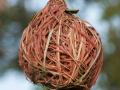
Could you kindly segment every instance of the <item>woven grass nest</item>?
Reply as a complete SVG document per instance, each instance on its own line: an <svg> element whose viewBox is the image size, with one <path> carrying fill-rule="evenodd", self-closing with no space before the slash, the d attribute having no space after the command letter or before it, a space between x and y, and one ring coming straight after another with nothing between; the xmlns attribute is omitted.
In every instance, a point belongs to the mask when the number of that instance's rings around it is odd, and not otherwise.
<svg viewBox="0 0 120 90"><path fill-rule="evenodd" d="M29 79L34 83L37 84L41 84L46 86L52 89L65 89L75 87L83 88L78 90L90 90L90 89L95 83L101 70L103 59L103 54L102 48L101 41L98 34L94 28L87 22L73 15L76 11L72 11L68 10L64 0L49 0L49 1L45 7L42 11L38 12L31 22L30 22L28 26L24 31L21 40L19 50L19 62L20 66L26 74Z"/></svg>

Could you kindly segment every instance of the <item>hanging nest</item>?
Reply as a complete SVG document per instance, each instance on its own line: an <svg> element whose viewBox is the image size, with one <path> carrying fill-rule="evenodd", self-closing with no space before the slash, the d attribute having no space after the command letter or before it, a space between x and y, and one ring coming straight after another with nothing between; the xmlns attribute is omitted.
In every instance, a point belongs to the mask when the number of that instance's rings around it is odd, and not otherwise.
<svg viewBox="0 0 120 90"><path fill-rule="evenodd" d="M103 54L102 48L101 41L98 34L94 28L87 22L80 19L74 15L72 14L78 11L74 11L68 10L64 0L49 0L49 1L45 8L35 16L26 29L24 30L20 44L19 51L19 63L21 67L31 81L36 84L41 84L51 88L52 89L63 89L75 87L84 88L80 90L88 90L94 85L99 74L102 66Z"/></svg>

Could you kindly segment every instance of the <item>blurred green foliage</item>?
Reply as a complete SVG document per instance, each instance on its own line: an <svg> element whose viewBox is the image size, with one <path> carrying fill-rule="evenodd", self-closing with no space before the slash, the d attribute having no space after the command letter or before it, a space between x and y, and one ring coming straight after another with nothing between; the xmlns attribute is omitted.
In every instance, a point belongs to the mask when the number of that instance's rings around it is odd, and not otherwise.
<svg viewBox="0 0 120 90"><path fill-rule="evenodd" d="M104 62L103 71L102 73L106 76L106 80L103 80L103 78L100 79L101 87L105 88L102 90L120 90L120 50L120 10L120 0L85 0L86 8L88 4L97 3L99 3L103 11L101 20L106 22L108 25L108 29L107 40L108 40L104 46ZM33 14L33 12L27 11L24 5L24 0L19 0L15 6L13 6L7 7L4 11L0 11L0 65L0 74L1 76L10 69L14 69L15 70L20 71L18 64L18 57L17 53L18 50L19 40L21 36L23 30L31 19ZM117 17L119 19L118 22L115 22L116 21L114 19ZM8 57L12 55L14 56L10 57ZM115 23L115 26L114 23L113 25L114 21ZM69 1L72 2L72 0Z"/></svg>

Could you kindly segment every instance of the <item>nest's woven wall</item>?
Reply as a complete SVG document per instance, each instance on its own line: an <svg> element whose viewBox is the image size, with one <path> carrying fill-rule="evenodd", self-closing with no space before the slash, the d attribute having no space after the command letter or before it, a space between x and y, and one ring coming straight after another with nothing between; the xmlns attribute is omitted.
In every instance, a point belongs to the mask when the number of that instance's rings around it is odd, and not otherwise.
<svg viewBox="0 0 120 90"><path fill-rule="evenodd" d="M101 69L102 65L102 61L103 57L102 52L102 47L100 39L98 34L95 30L88 22L84 21L73 15L65 12L67 8L65 3L64 0L50 0L45 8L35 16L26 29L24 30L22 38L20 43L19 54L19 63L21 67L26 74L30 79L32 81L37 84L38 83L48 86L48 87L57 89L58 88L66 88L75 87L79 86L84 88L85 90L90 89L93 84L95 84L97 78Z"/></svg>

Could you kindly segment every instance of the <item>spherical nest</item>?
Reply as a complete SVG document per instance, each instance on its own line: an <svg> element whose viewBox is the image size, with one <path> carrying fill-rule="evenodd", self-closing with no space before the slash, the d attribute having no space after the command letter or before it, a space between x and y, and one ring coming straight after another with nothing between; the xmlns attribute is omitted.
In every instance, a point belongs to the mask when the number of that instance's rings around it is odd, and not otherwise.
<svg viewBox="0 0 120 90"><path fill-rule="evenodd" d="M73 16L74 11L72 11L68 10L64 0L49 0L48 4L39 12L36 15L24 31L20 42L19 51L19 62L20 66L26 74L26 75L32 82L36 84L40 84L44 85L53 89L69 88L76 87L80 87L84 89L82 90L89 90L95 83L101 70L103 58L103 53L101 41L98 34L94 28L87 22L81 19L74 15Z"/></svg>

